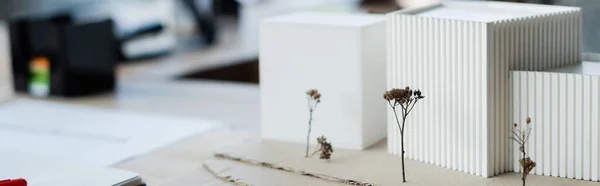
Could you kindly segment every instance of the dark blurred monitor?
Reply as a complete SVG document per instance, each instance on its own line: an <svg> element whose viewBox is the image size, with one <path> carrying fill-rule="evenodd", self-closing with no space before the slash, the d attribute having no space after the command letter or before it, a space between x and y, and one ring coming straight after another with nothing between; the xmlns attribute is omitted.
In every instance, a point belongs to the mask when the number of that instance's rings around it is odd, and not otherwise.
<svg viewBox="0 0 600 186"><path fill-rule="evenodd" d="M19 15L19 16L31 14L43 14L52 13L58 11L62 11L79 6L92 3L95 3L106 0L0 0L0 18L5 20L13 16Z"/></svg>

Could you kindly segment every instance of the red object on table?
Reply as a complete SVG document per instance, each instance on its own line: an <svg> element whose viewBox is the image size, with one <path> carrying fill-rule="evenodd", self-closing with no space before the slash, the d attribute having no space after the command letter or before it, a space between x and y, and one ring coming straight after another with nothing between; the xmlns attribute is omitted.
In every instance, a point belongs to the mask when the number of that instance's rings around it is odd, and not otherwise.
<svg viewBox="0 0 600 186"><path fill-rule="evenodd" d="M27 183L25 179L19 178L18 179L14 179L0 180L0 186L27 186Z"/></svg>

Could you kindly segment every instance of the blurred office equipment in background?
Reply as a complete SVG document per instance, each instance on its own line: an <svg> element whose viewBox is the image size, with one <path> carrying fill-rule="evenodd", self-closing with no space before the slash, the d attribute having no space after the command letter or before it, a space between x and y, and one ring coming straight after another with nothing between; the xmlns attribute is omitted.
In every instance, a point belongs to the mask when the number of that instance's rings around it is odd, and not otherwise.
<svg viewBox="0 0 600 186"><path fill-rule="evenodd" d="M151 57L167 54L175 45L175 38L171 30L173 24L174 2L169 0L102 0L98 1L82 0L51 0L47 1L39 0L26 0L22 1L12 0L8 0L7 6L0 10L2 17L9 19L16 17L29 16L50 16L58 14L68 14L75 22L99 19L112 19L115 24L114 32L115 40L119 43L117 50L120 61L125 61Z"/></svg>
<svg viewBox="0 0 600 186"><path fill-rule="evenodd" d="M70 14L58 14L47 17L39 17L35 16L15 18L10 21L10 30L12 67L14 86L17 91L26 92L35 96L59 95L64 96L79 96L114 90L115 84L116 44L113 32L113 23L111 19L83 22L75 22Z"/></svg>
<svg viewBox="0 0 600 186"><path fill-rule="evenodd" d="M103 0L78 6L70 10L73 16L78 20L91 20L96 19L109 18L113 20L115 24L114 32L119 60L123 62L155 57L168 54L173 50L176 45L176 38L173 32L174 20L174 2L169 0L127 0L123 1L107 0Z"/></svg>
<svg viewBox="0 0 600 186"><path fill-rule="evenodd" d="M0 19L37 16L50 17L59 14L68 14L74 23L91 22L102 20L112 20L114 27L115 52L119 63L137 61L131 65L121 66L128 72L144 72L144 79L195 80L207 80L232 81L258 84L258 72L259 24L262 19L292 12L306 10L338 12L384 13L404 7L417 6L424 3L430 3L435 0L7 0L0 10ZM584 19L584 51L588 57L600 53L600 44L594 41L600 38L595 18L600 11L596 11L600 6L593 0L504 0L508 1L521 1L531 3L557 4L583 7Z"/></svg>

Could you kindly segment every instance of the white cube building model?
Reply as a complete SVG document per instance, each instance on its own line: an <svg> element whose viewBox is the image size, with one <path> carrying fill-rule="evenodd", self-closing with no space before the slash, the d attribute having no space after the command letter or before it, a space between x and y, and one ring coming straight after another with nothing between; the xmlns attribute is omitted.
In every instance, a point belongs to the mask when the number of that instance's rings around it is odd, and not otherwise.
<svg viewBox="0 0 600 186"><path fill-rule="evenodd" d="M526 148L529 155L538 164L531 173L541 175L547 175L595 181L599 181L600 157L599 121L600 113L600 62L584 62L578 64L541 71L511 71L512 107L512 113L513 122L520 124L519 127L524 128L523 124L528 116L532 118L530 142ZM515 160L521 158L516 145L512 152ZM513 166L515 172L520 172L518 162L514 161Z"/></svg>
<svg viewBox="0 0 600 186"><path fill-rule="evenodd" d="M303 143L305 143L307 138L309 114L305 92L310 89L318 89L322 95L321 102L314 113L314 119L310 141L315 145L317 136L324 135L336 148L363 149L381 140L386 137L385 105L382 95L386 88L385 16L381 15L358 15L338 13L302 12L270 18L262 21L260 31L260 78L261 100L261 128L263 138Z"/></svg>
<svg viewBox="0 0 600 186"><path fill-rule="evenodd" d="M407 87L421 89L426 98L418 103L408 119L405 134L405 146L408 158L480 176L487 177L518 169L516 161L512 155L513 142L509 139L512 125L511 112L510 70L541 70L571 64L580 63L581 23L581 13L579 8L569 7L513 3L465 1L466 2L451 2L413 9L408 9L387 14L387 48L388 52L387 89ZM389 153L400 155L400 136L389 108L388 111L388 143Z"/></svg>

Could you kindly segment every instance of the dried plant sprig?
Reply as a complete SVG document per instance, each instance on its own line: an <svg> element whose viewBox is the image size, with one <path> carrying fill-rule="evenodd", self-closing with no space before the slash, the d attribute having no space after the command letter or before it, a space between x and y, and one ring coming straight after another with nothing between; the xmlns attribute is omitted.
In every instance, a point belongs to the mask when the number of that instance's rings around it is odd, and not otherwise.
<svg viewBox="0 0 600 186"><path fill-rule="evenodd" d="M334 152L332 147L331 143L327 142L327 139L323 136L319 137L317 139L318 144L311 156L314 156L315 154L320 152L320 159L324 159L328 160L331 158L331 154Z"/></svg>
<svg viewBox="0 0 600 186"><path fill-rule="evenodd" d="M306 146L305 157L309 157L309 156L310 136L312 127L313 116L313 112L316 110L317 106L321 101L321 95L318 91L317 89L311 89L306 92L307 96L308 106L309 112L308 131L306 141Z"/></svg>
<svg viewBox="0 0 600 186"><path fill-rule="evenodd" d="M521 152L522 156L522 157L519 161L522 171L522 182L523 186L527 185L526 184L526 179L531 170L536 166L536 163L529 158L531 157L527 157L526 151L525 147L529 139L529 137L531 133L531 128L530 126L531 120L528 116L526 119L526 126L525 130L522 130L518 128L518 124L516 123L513 124L512 136L511 139L513 139L519 146L519 151Z"/></svg>
<svg viewBox="0 0 600 186"><path fill-rule="evenodd" d="M426 98L422 94L420 90L411 90L410 87L407 87L403 89L398 89L396 88L391 90L384 93L383 97L388 103L392 109L395 116L396 121L401 137L401 142L402 170L402 174L403 182L406 182L405 173L405 169L404 156L405 152L404 147L404 135L406 120L408 116L412 111L418 100ZM398 117L397 108L400 108L401 112L402 119L402 123L401 125Z"/></svg>
<svg viewBox="0 0 600 186"><path fill-rule="evenodd" d="M524 158L519 161L524 171L524 178L526 178L526 176L534 167L535 169L536 163L530 159L530 157L526 157L528 158Z"/></svg>
<svg viewBox="0 0 600 186"><path fill-rule="evenodd" d="M212 175L225 182L231 183L231 184L239 186L250 186L252 185L243 182L238 179L235 179L230 176L224 176L220 175L217 173L207 165L205 164L203 164L203 168L205 169L212 174Z"/></svg>
<svg viewBox="0 0 600 186"><path fill-rule="evenodd" d="M260 166L264 167L292 173L314 178L340 183L349 185L362 186L377 186L374 184L353 180L340 178L322 174L313 173L302 170L295 169L290 167L286 167L256 160L232 156L225 154L219 153L214 154L215 157L243 163L253 165Z"/></svg>

